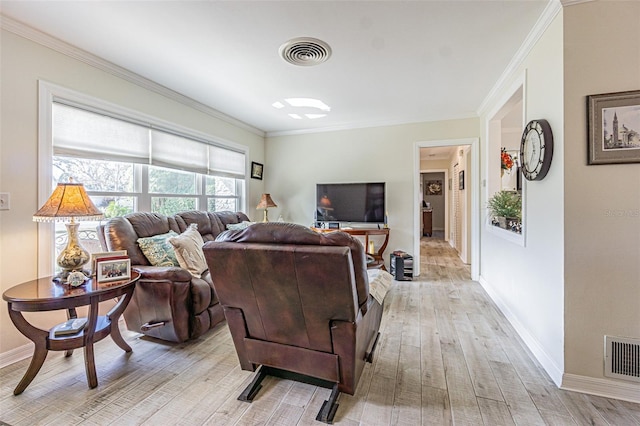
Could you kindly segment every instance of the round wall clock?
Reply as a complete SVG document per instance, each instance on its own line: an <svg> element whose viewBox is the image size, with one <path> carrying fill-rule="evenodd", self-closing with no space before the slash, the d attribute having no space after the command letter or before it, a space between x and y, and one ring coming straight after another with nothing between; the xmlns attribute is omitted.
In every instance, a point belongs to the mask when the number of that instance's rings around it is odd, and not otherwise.
<svg viewBox="0 0 640 426"><path fill-rule="evenodd" d="M531 181L543 179L549 170L552 159L553 151L553 137L551 129L547 121L543 119L538 120L531 120L525 128L522 136L520 150L520 162L523 175L526 179Z"/></svg>

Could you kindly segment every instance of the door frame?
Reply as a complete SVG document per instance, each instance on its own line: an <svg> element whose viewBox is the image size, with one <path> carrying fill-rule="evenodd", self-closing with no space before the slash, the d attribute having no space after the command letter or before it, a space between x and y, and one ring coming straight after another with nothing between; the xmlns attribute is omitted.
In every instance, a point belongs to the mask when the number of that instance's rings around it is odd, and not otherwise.
<svg viewBox="0 0 640 426"><path fill-rule="evenodd" d="M414 143L413 158L414 194L413 201L414 223L413 230L414 252L419 260L420 248L420 217L422 209L421 203L420 184L420 149L447 146L452 146L469 145L471 153L471 168L468 181L468 187L471 191L471 227L470 231L471 239L470 243L471 249L471 279L478 281L480 274L480 208L479 204L480 196L480 177L479 138L466 138L464 139L452 139L428 141L419 141ZM414 276L420 275L420 262L414 262Z"/></svg>

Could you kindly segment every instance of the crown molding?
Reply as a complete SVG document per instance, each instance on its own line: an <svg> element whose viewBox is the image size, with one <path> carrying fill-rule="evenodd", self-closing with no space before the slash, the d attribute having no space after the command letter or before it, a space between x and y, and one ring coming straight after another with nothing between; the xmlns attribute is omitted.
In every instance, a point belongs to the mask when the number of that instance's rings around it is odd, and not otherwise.
<svg viewBox="0 0 640 426"><path fill-rule="evenodd" d="M49 35L3 14L0 14L0 27L3 29L89 65L148 90L156 93L232 125L265 138L265 132L180 93L166 87L131 71L74 46L66 42Z"/></svg>
<svg viewBox="0 0 640 426"><path fill-rule="evenodd" d="M582 3L586 3L596 1L594 0L559 0L562 5L562 7L566 7Z"/></svg>
<svg viewBox="0 0 640 426"><path fill-rule="evenodd" d="M506 83L511 80L528 55L547 29L557 15L562 9L562 3L558 0L550 0L536 23L510 62L483 101L477 111L478 115L482 116L490 109ZM565 2L583 2L592 0L562 0Z"/></svg>

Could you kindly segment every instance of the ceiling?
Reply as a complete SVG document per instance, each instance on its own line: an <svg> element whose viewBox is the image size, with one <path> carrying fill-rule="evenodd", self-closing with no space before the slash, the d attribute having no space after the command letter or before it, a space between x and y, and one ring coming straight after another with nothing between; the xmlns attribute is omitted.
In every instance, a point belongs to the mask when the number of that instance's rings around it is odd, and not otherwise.
<svg viewBox="0 0 640 426"><path fill-rule="evenodd" d="M3 14L173 90L269 134L362 127L472 117L516 54L550 0L334 1L1 1ZM329 43L333 54L327 62L311 67L293 66L279 57L279 46L294 37L314 37ZM274 108L272 104L287 98L315 98L332 107L324 118L294 120L287 113L320 113L316 108Z"/></svg>

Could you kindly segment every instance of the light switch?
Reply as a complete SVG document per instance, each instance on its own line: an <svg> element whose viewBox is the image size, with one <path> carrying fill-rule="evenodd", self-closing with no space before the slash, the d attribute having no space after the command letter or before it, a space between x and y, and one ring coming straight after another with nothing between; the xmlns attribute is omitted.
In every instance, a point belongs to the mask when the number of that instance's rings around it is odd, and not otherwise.
<svg viewBox="0 0 640 426"><path fill-rule="evenodd" d="M8 193L0 193L0 210L9 210L10 206L10 194Z"/></svg>

